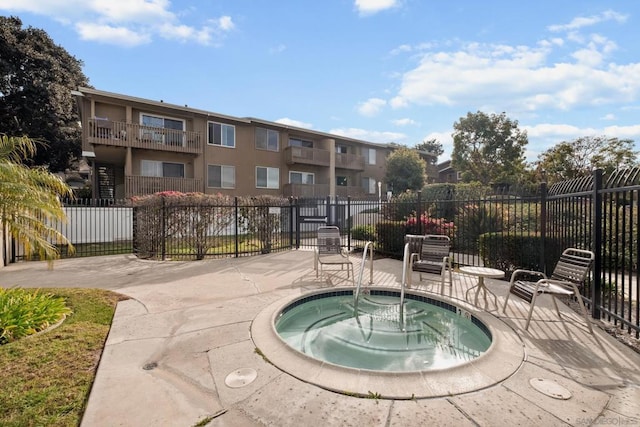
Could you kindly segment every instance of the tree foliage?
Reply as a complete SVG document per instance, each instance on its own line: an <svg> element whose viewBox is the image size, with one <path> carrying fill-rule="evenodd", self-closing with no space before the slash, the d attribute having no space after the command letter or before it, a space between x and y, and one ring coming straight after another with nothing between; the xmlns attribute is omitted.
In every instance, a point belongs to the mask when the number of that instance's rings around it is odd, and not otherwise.
<svg viewBox="0 0 640 427"><path fill-rule="evenodd" d="M571 141L563 141L539 155L536 164L537 169L541 174L543 170L547 181L551 183L572 179L588 175L595 169L603 169L605 173L610 173L617 168L634 166L638 164L638 152L633 150L634 145L633 140L627 139L609 138L605 136L584 136Z"/></svg>
<svg viewBox="0 0 640 427"><path fill-rule="evenodd" d="M81 86L88 86L88 80L81 71L82 63L60 46L55 44L45 31L31 27L23 28L21 20L16 17L0 17L0 128L9 136L22 136L26 135L42 144L33 158L24 160L37 165L47 165L51 171L61 171L68 167L69 162L81 153L80 130L71 91Z"/></svg>
<svg viewBox="0 0 640 427"><path fill-rule="evenodd" d="M392 152L387 159L387 166L385 180L395 194L401 193L407 190L421 190L426 181L426 164L420 157L416 151L403 147Z"/></svg>
<svg viewBox="0 0 640 427"><path fill-rule="evenodd" d="M508 184L518 182L525 165L524 156L524 148L528 141L526 131L521 131L518 127L518 122L510 119L503 113L489 115L479 111L475 113L469 113L454 124L452 162L452 167L462 173L463 182L471 182L476 181L485 185L490 184Z"/></svg>
<svg viewBox="0 0 640 427"><path fill-rule="evenodd" d="M61 179L42 168L30 168L23 164L24 160L32 157L36 151L36 144L28 137L11 137L1 134L0 139L0 223L14 239L23 245L27 254L37 254L40 259L52 260L59 257L58 245L68 245L69 251L73 252L73 246L52 224L67 219L59 198L72 197L72 191Z"/></svg>
<svg viewBox="0 0 640 427"><path fill-rule="evenodd" d="M434 139L428 139L416 145L414 148L419 151L425 151L433 154L435 157L430 158L431 164L437 163L437 158L444 153L443 145L438 140Z"/></svg>

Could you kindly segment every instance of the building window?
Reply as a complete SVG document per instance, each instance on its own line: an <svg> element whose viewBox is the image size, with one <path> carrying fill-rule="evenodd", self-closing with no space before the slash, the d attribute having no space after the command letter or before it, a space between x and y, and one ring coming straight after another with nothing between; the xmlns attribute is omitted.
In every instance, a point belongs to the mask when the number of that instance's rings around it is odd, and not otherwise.
<svg viewBox="0 0 640 427"><path fill-rule="evenodd" d="M157 143L161 143L169 145L180 146L184 145L184 134L185 124L184 120L170 118L141 113L140 117L140 121L143 128L140 130L141 134L140 136L142 140L152 141ZM152 129L155 128L165 129L168 131L156 131Z"/></svg>
<svg viewBox="0 0 640 427"><path fill-rule="evenodd" d="M346 176L336 176L336 185L339 186L347 186L348 184L348 180Z"/></svg>
<svg viewBox="0 0 640 427"><path fill-rule="evenodd" d="M279 133L273 130L262 128L256 128L256 148L259 149L271 151L279 151Z"/></svg>
<svg viewBox="0 0 640 427"><path fill-rule="evenodd" d="M336 153L341 154L347 154L347 147L343 145L336 145L335 148Z"/></svg>
<svg viewBox="0 0 640 427"><path fill-rule="evenodd" d="M367 177L363 177L365 178L362 178L362 186L366 194L375 194L377 185L376 180L372 178Z"/></svg>
<svg viewBox="0 0 640 427"><path fill-rule="evenodd" d="M208 187L217 188L235 188L235 166L219 165L208 165Z"/></svg>
<svg viewBox="0 0 640 427"><path fill-rule="evenodd" d="M235 126L224 124L217 123L213 122L208 122L208 144L212 145L216 145L233 148L235 147Z"/></svg>
<svg viewBox="0 0 640 427"><path fill-rule="evenodd" d="M294 184L301 184L314 185L314 174L305 172L299 172L289 171L289 183Z"/></svg>
<svg viewBox="0 0 640 427"><path fill-rule="evenodd" d="M141 160L141 175L149 177L166 177L185 178L185 164L146 160Z"/></svg>
<svg viewBox="0 0 640 427"><path fill-rule="evenodd" d="M308 148L313 148L313 142L311 141L294 138L290 138L289 141L289 146L301 147Z"/></svg>
<svg viewBox="0 0 640 427"><path fill-rule="evenodd" d="M256 188L279 189L279 168L261 167L256 167Z"/></svg>
<svg viewBox="0 0 640 427"><path fill-rule="evenodd" d="M376 150L372 148L369 148L368 150L367 157L369 166L370 165L375 165L376 163Z"/></svg>

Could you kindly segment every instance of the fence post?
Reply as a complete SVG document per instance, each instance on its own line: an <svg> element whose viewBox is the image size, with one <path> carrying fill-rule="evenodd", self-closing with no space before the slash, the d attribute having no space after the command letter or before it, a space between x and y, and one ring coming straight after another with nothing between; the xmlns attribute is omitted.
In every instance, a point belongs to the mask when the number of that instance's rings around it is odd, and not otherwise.
<svg viewBox="0 0 640 427"><path fill-rule="evenodd" d="M603 230L602 223L602 214L603 210L602 203L602 195L601 191L603 183L603 173L602 169L597 169L593 171L593 227L592 247L595 257L593 271L593 283L591 295L592 305L591 309L592 318L597 319L601 319L601 313L600 309L601 303L601 287L602 265L602 234Z"/></svg>
<svg viewBox="0 0 640 427"><path fill-rule="evenodd" d="M327 221L327 225L336 225L335 223L334 212L332 212L331 200L330 196L326 196L326 207ZM336 198L336 204L337 202L337 196Z"/></svg>
<svg viewBox="0 0 640 427"><path fill-rule="evenodd" d="M418 234L421 235L423 234L421 216L422 216L421 207L421 191L417 191L417 202L416 217L416 221L418 225Z"/></svg>
<svg viewBox="0 0 640 427"><path fill-rule="evenodd" d="M347 231L346 229L347 235L347 250L350 251L351 249L351 196L348 196L347 199Z"/></svg>
<svg viewBox="0 0 640 427"><path fill-rule="evenodd" d="M293 196L290 196L289 199L289 248L293 247L293 243L294 239L293 235L294 231L294 216L293 218L294 210L294 200Z"/></svg>
<svg viewBox="0 0 640 427"><path fill-rule="evenodd" d="M301 236L300 229L301 225L300 212L300 205L299 200L297 197L295 200L295 221L296 227L295 225L296 241L296 249L300 249L300 242Z"/></svg>
<svg viewBox="0 0 640 427"><path fill-rule="evenodd" d="M161 206L162 207L161 214L161 234L162 232L161 239L161 259L164 261L166 258L166 237L167 235L165 227L166 227L166 212L165 199L163 195L161 198L162 201Z"/></svg>
<svg viewBox="0 0 640 427"><path fill-rule="evenodd" d="M235 223L234 237L235 241L235 257L238 258L239 256L239 241L238 234L239 228L238 226L240 218L239 217L239 212L238 197L236 196L234 197Z"/></svg>
<svg viewBox="0 0 640 427"><path fill-rule="evenodd" d="M540 245L540 271L543 271L546 275L546 256L545 251L547 232L547 192L548 190L546 181L540 184L540 201L541 205L540 216L540 238L541 236Z"/></svg>

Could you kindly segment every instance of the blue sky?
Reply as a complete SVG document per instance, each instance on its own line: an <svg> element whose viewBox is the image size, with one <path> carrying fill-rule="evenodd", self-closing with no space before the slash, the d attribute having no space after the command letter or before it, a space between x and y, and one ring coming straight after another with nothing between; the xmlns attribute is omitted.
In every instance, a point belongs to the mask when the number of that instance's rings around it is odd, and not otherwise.
<svg viewBox="0 0 640 427"><path fill-rule="evenodd" d="M84 63L84 72L96 89L167 102L240 117L254 117L380 143L396 142L410 147L426 139L437 138L446 150L440 161L448 159L451 151L453 124L469 112L504 113L528 133L527 160L534 161L538 154L559 142L593 134L632 139L640 149L640 1L634 0L600 0L519 2L511 0L464 1L392 0L263 1L259 0L0 0L1 13L20 17L25 25L43 29L60 45Z"/></svg>

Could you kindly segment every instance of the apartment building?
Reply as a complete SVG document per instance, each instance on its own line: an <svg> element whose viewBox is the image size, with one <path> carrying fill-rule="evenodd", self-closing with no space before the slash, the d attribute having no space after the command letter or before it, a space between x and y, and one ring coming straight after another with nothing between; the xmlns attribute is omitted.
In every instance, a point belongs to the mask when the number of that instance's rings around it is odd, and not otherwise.
<svg viewBox="0 0 640 427"><path fill-rule="evenodd" d="M394 144L379 144L248 117L239 118L193 108L82 87L74 91L81 119L83 156L87 158L92 166L93 197L119 199L169 190L184 192L218 193L241 196L267 194L276 196L313 197L377 196L379 192L386 195L387 187L384 179L387 157L398 146Z"/></svg>

